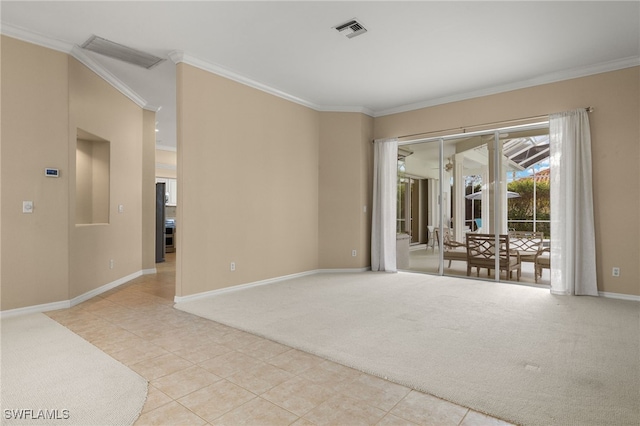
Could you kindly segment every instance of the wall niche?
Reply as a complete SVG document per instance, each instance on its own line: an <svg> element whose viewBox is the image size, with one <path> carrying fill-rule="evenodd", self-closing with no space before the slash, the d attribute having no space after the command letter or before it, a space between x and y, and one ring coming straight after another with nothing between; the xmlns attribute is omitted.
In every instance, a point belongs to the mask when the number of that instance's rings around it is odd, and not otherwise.
<svg viewBox="0 0 640 426"><path fill-rule="evenodd" d="M110 184L110 142L106 140L81 129L77 129L76 162L76 225L99 224L109 224Z"/></svg>

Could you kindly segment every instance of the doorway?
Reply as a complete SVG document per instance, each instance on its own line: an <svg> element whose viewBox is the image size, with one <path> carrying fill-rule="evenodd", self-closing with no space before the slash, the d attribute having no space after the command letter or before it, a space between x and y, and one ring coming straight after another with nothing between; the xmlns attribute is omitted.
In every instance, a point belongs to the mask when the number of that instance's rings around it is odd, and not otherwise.
<svg viewBox="0 0 640 426"><path fill-rule="evenodd" d="M536 276L535 255L526 256L526 251L539 250L548 245L550 216L549 145L548 122L529 125L399 143L398 176L398 232L411 234L409 271L495 280L547 285L551 282L549 270L542 270L542 276ZM497 239L499 235L511 235L510 244L515 245L515 235L524 238L533 235L537 238L535 248L529 247L522 248L521 275L495 274L496 269L484 268L478 276L475 269L469 275L466 242L469 234L491 234Z"/></svg>

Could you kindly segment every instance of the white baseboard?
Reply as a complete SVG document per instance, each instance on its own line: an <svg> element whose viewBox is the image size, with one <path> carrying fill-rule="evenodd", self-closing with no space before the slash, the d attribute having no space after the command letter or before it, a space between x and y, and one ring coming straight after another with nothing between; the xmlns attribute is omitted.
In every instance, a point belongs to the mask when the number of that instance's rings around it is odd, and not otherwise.
<svg viewBox="0 0 640 426"><path fill-rule="evenodd" d="M360 273L370 271L371 269L370 267L367 267L363 268L356 268L334 269L319 269L314 272L316 273Z"/></svg>
<svg viewBox="0 0 640 426"><path fill-rule="evenodd" d="M185 296L174 296L174 302L178 303L196 300L208 297L213 295L217 295L236 291L253 287L265 285L301 277L323 273L355 273L368 271L371 268L356 268L352 269L318 269L284 276L276 277L268 279L230 287L223 288Z"/></svg>
<svg viewBox="0 0 640 426"><path fill-rule="evenodd" d="M143 275L152 274L157 272L155 268L138 271L76 297L70 300L67 300L0 311L0 319L69 308L83 302ZM195 300L207 297L213 295L237 291L243 289L275 283L291 279L312 275L324 273L360 273L370 271L369 267L364 268L334 269L318 269L254 282L236 286L218 289L186 296L174 296L174 302L177 303ZM608 298L640 302L640 296L608 292L599 292L599 296Z"/></svg>
<svg viewBox="0 0 640 426"><path fill-rule="evenodd" d="M633 301L640 302L640 296L608 292L598 292L599 296L607 298L608 298Z"/></svg>
<svg viewBox="0 0 640 426"><path fill-rule="evenodd" d="M141 270L126 276L69 300L55 302L1 311L0 312L0 319L8 318L18 316L29 314L38 313L62 309L67 309L105 292L110 290L142 275L145 271Z"/></svg>
<svg viewBox="0 0 640 426"><path fill-rule="evenodd" d="M140 276L143 275L143 271L141 270L136 272L90 291L74 298L70 300L71 307L90 299L96 296L112 289L119 286Z"/></svg>
<svg viewBox="0 0 640 426"><path fill-rule="evenodd" d="M71 307L69 299L64 301L62 301L36 305L26 307L0 311L0 319L2 319L19 316L56 310L62 309L66 309Z"/></svg>

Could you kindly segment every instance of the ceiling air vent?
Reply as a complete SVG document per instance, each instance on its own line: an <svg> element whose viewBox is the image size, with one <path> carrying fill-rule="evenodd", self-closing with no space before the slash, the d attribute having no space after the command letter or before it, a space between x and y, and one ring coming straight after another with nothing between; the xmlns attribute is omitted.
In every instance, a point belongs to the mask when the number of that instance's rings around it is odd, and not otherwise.
<svg viewBox="0 0 640 426"><path fill-rule="evenodd" d="M365 33L368 30L361 24L354 19L347 22L338 26L334 27L338 32L344 32L348 38L352 38Z"/></svg>
<svg viewBox="0 0 640 426"><path fill-rule="evenodd" d="M133 49L94 35L87 40L81 47L87 50L91 51L135 65L149 69L163 61L164 59L151 54Z"/></svg>

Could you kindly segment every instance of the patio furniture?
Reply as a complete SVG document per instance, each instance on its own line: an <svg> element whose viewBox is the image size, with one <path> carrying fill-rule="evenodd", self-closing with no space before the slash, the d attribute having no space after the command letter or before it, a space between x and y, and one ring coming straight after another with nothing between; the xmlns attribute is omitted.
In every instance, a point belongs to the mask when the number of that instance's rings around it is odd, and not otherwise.
<svg viewBox="0 0 640 426"><path fill-rule="evenodd" d="M535 277L535 282L537 283L539 278L541 278L543 269L550 269L550 247L543 247L539 252L535 259L535 269L534 273Z"/></svg>
<svg viewBox="0 0 640 426"><path fill-rule="evenodd" d="M521 262L528 262L535 263L536 258L543 247L544 232L519 231L508 231L509 241L509 248L519 252Z"/></svg>
<svg viewBox="0 0 640 426"><path fill-rule="evenodd" d="M448 267L450 268L452 260L462 261L466 261L467 255L465 244L456 241L451 239L450 234L450 228L444 228L443 239L443 259L449 261ZM437 245L439 246L440 242L439 234L439 230L437 227L434 231Z"/></svg>
<svg viewBox="0 0 640 426"><path fill-rule="evenodd" d="M508 278L511 279L514 269L517 273L517 279L519 282L521 275L521 262L519 253L515 250L510 249L509 239L509 235L498 235L498 250L496 250L496 236L493 234L478 234L470 233L466 235L467 263L467 276L471 275L471 268L475 267L478 277L481 268L487 268L490 275L491 270L495 269L496 261L495 253L498 252L498 263L500 272L504 270L507 274Z"/></svg>

